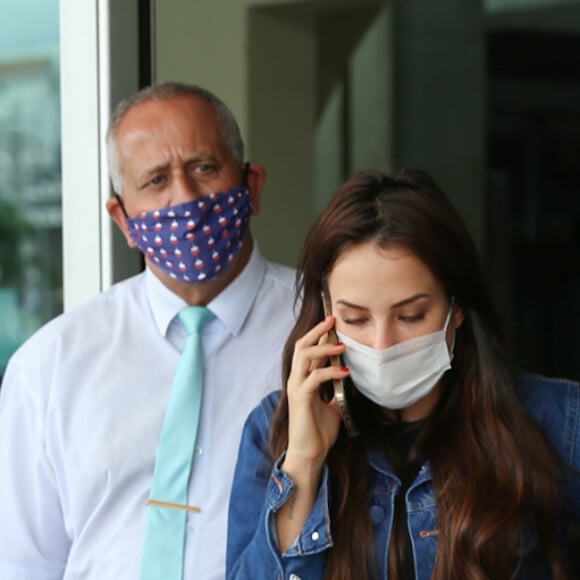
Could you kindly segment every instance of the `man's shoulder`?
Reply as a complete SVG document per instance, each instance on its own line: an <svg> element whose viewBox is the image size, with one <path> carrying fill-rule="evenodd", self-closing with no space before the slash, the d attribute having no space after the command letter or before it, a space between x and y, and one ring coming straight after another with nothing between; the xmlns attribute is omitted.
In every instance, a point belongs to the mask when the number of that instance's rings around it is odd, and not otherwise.
<svg viewBox="0 0 580 580"><path fill-rule="evenodd" d="M288 266L276 262L266 261L266 279L278 284L293 292L295 287L296 275L296 270Z"/></svg>
<svg viewBox="0 0 580 580"><path fill-rule="evenodd" d="M296 318L297 308L299 303L296 299L296 271L292 268L275 262L266 262L265 274L255 296L253 315L258 322L267 324L270 332L275 325L279 327L285 338Z"/></svg>
<svg viewBox="0 0 580 580"><path fill-rule="evenodd" d="M119 313L125 310L128 303L133 302L143 290L143 275L142 273L117 283L95 296L90 298L48 321L39 329L21 346L19 350L33 349L60 336L77 329L90 329L92 333L96 328L106 325L108 321L117 320Z"/></svg>
<svg viewBox="0 0 580 580"><path fill-rule="evenodd" d="M125 308L125 304L132 301L144 291L144 274L141 273L116 283L107 289L75 306L55 319L55 323L58 319L63 324L74 324L82 321L86 317L92 318L96 316L100 316L107 312L113 315L117 310Z"/></svg>

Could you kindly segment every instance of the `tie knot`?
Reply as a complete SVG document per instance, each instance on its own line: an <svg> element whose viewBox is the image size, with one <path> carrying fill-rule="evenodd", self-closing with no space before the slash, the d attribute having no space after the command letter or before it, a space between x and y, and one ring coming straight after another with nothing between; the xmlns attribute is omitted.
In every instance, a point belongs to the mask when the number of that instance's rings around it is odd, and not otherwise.
<svg viewBox="0 0 580 580"><path fill-rule="evenodd" d="M200 331L204 325L212 319L214 315L208 308L201 306L188 306L181 310L177 315L178 319L185 329L188 335Z"/></svg>

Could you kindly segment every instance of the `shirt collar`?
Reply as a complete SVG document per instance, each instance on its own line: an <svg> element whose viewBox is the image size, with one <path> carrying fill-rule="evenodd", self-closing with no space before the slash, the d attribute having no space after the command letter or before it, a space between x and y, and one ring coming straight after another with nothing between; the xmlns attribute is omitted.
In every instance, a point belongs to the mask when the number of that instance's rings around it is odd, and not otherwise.
<svg viewBox="0 0 580 580"><path fill-rule="evenodd" d="M254 239L252 252L248 262L240 274L219 294L207 306L233 335L237 335L240 331L261 286L266 270L266 262L259 250L258 245ZM186 302L180 297L167 288L153 273L150 269L146 267L145 276L145 287L150 307L158 329L161 335L166 336L171 323L179 311L186 306Z"/></svg>

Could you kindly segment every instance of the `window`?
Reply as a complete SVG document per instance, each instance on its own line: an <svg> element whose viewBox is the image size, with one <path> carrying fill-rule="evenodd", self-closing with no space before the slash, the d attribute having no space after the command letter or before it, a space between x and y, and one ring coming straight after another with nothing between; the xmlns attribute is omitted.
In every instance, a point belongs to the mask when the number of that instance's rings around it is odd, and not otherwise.
<svg viewBox="0 0 580 580"><path fill-rule="evenodd" d="M58 0L24 0L4 6L0 27L0 377L9 357L19 345L43 323L62 311L62 232L61 201L59 61Z"/></svg>

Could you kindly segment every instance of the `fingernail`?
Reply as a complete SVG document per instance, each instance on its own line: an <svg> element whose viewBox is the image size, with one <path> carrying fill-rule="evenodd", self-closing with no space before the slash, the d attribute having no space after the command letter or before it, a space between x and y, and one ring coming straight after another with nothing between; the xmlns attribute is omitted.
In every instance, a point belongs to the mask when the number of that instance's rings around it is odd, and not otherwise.
<svg viewBox="0 0 580 580"><path fill-rule="evenodd" d="M343 344L343 342L339 341L338 340L335 344L335 346L342 346Z"/></svg>
<svg viewBox="0 0 580 580"><path fill-rule="evenodd" d="M349 372L349 368L346 366L342 366L341 369L341 371L345 372Z"/></svg>

